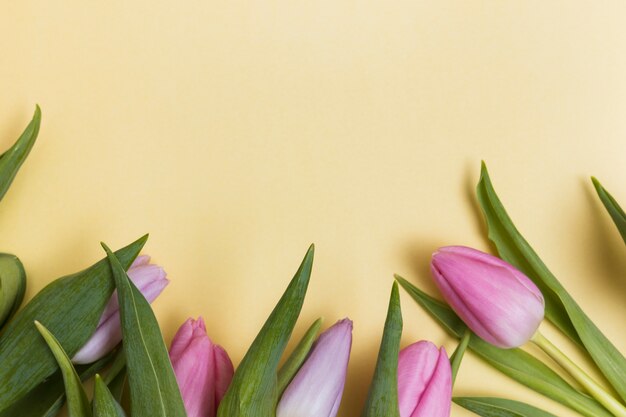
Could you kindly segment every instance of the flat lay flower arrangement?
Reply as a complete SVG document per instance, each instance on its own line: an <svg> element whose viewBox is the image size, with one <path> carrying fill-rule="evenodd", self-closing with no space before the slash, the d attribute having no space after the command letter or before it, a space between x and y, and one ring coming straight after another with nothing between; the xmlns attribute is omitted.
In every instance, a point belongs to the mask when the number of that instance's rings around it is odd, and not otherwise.
<svg viewBox="0 0 626 417"><path fill-rule="evenodd" d="M0 417L53 417L65 406L70 417L109 417L130 415L136 417L334 417L339 412L352 344L353 322L347 317L326 328L320 319L313 322L291 352L286 352L310 283L315 247L309 247L300 266L239 365L235 368L226 350L209 338L202 316L182 323L168 350L150 305L166 288L169 282L163 269L141 253L148 236L144 236L115 252L103 243L103 259L84 270L54 280L23 306L26 282L25 268L15 255L0 253ZM434 247L430 273L441 295L433 297L398 275L394 280L374 374L362 409L351 413L365 417L449 417L454 403L484 417L509 416L546 417L554 415L512 398L474 397L453 397L453 387L467 349L513 380L587 417L626 417L626 359L583 311L516 228L495 191L484 163L476 195L498 256L463 246ZM401 348L402 316L399 295L400 286L459 343L450 350L423 339ZM40 108L16 143L0 157L0 199L4 196L38 137L41 115ZM552 323L595 367L600 379L589 376L589 370L571 360L538 330L544 319ZM596 192L626 242L626 214L597 180L593 180ZM532 343L548 355L540 358L523 348Z"/></svg>

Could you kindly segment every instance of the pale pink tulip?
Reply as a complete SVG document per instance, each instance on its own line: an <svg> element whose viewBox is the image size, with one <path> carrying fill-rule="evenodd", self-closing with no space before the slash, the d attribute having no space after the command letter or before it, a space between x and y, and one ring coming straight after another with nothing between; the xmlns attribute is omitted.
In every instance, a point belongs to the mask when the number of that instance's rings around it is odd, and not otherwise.
<svg viewBox="0 0 626 417"><path fill-rule="evenodd" d="M460 246L441 247L432 257L431 268L434 279L446 301L464 321L472 331L486 341L500 348L513 348L523 345L535 334L544 316L544 299L540 291L532 281L516 268L500 259L474 249Z"/></svg>
<svg viewBox="0 0 626 417"><path fill-rule="evenodd" d="M180 389L187 413L187 417L216 417L217 409L231 382L234 372L233 364L225 350L221 347L212 343L207 334L204 320L200 316L198 320L188 319L179 329L172 342L170 350L170 357L175 375Z"/></svg>
<svg viewBox="0 0 626 417"><path fill-rule="evenodd" d="M320 335L319 339L315 343L307 359L285 391L278 405L276 417L336 417L342 398L345 383L352 341L352 323L348 318L340 321Z"/></svg>
<svg viewBox="0 0 626 417"><path fill-rule="evenodd" d="M122 339L117 292L114 292L105 309L95 332L85 345L76 353L72 360L76 364L86 364L91 363L103 357L113 349ZM147 300L151 303L159 296L169 282L164 271L160 266L150 263L150 257L146 255L137 257L127 272L130 279Z"/></svg>

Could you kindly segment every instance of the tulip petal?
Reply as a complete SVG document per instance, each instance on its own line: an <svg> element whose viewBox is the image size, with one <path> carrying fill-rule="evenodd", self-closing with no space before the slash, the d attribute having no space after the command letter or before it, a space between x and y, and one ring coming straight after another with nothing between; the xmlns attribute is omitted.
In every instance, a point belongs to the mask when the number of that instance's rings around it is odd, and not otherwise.
<svg viewBox="0 0 626 417"><path fill-rule="evenodd" d="M450 413L452 393L452 383L450 362L443 346L438 355L436 366L425 390L422 394L418 405L411 417L449 417Z"/></svg>
<svg viewBox="0 0 626 417"><path fill-rule="evenodd" d="M411 417L413 414L435 370L439 354L439 350L432 342L422 341L413 344L401 350L399 355L398 370L398 397L401 417Z"/></svg>

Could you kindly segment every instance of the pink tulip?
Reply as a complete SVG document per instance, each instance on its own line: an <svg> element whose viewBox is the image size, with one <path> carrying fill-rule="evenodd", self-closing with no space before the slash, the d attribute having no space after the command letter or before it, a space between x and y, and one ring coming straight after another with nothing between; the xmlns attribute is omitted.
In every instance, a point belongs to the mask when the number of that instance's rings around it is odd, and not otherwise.
<svg viewBox="0 0 626 417"><path fill-rule="evenodd" d="M340 321L320 335L319 339L314 344L308 358L285 391L278 405L276 417L336 417L342 398L345 383L352 341L352 323L348 318Z"/></svg>
<svg viewBox="0 0 626 417"><path fill-rule="evenodd" d="M405 348L399 353L398 374L398 393L400 413L400 417L450 417L452 386L451 365L444 348L438 349L432 342L420 341Z"/></svg>
<svg viewBox="0 0 626 417"><path fill-rule="evenodd" d="M226 392L234 374L233 364L225 350L221 347L212 343L207 335L204 321L200 316L197 320L189 319L180 327L173 340L170 350L170 357L175 375L183 398L188 417L216 417L218 406Z"/></svg>
<svg viewBox="0 0 626 417"><path fill-rule="evenodd" d="M544 299L540 291L533 282L517 269L500 259L474 249L460 246L451 246L439 249L432 257L431 268L434 279L445 299L472 331L486 341L500 348L513 348L523 345L535 334L544 316Z"/></svg>
<svg viewBox="0 0 626 417"><path fill-rule="evenodd" d="M122 336L119 313L119 307L117 293L114 292L105 309L95 332L85 345L75 355L72 360L75 364L86 364L91 363L103 357L108 353L122 340ZM150 257L146 255L137 257L127 272L129 277L134 284L149 302L153 302L169 283L164 270L158 265L150 264Z"/></svg>

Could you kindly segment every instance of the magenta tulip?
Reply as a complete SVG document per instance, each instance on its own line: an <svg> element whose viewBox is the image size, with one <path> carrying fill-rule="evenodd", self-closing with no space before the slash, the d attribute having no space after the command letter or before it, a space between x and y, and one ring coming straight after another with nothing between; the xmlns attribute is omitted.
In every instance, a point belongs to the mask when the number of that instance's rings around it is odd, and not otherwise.
<svg viewBox="0 0 626 417"><path fill-rule="evenodd" d="M348 318L340 321L320 335L318 339L313 346L309 356L285 391L278 405L276 417L336 417L342 398L345 383L352 341L352 323Z"/></svg>
<svg viewBox="0 0 626 417"><path fill-rule="evenodd" d="M431 268L434 279L446 301L464 321L472 331L486 341L500 348L512 348L521 346L535 334L544 316L544 299L540 291L532 281L516 268L500 259L474 249L460 246L441 247L432 257Z"/></svg>
<svg viewBox="0 0 626 417"><path fill-rule="evenodd" d="M84 364L91 363L103 357L108 353L122 340L122 336L119 313L119 307L117 293L114 292L105 309L95 332L85 345L75 355L72 360L75 364ZM129 278L151 304L162 292L169 282L164 271L160 266L150 263L150 256L144 255L138 257L127 271Z"/></svg>
<svg viewBox="0 0 626 417"><path fill-rule="evenodd" d="M213 344L207 335L205 324L200 316L197 320L189 319L180 327L173 340L170 350L170 357L188 417L216 417L217 409L231 382L234 372L233 364L225 350L220 346Z"/></svg>
<svg viewBox="0 0 626 417"><path fill-rule="evenodd" d="M399 353L398 374L398 393L400 413L400 417L450 417L452 386L451 365L444 348L438 349L432 342L420 341L405 348Z"/></svg>

